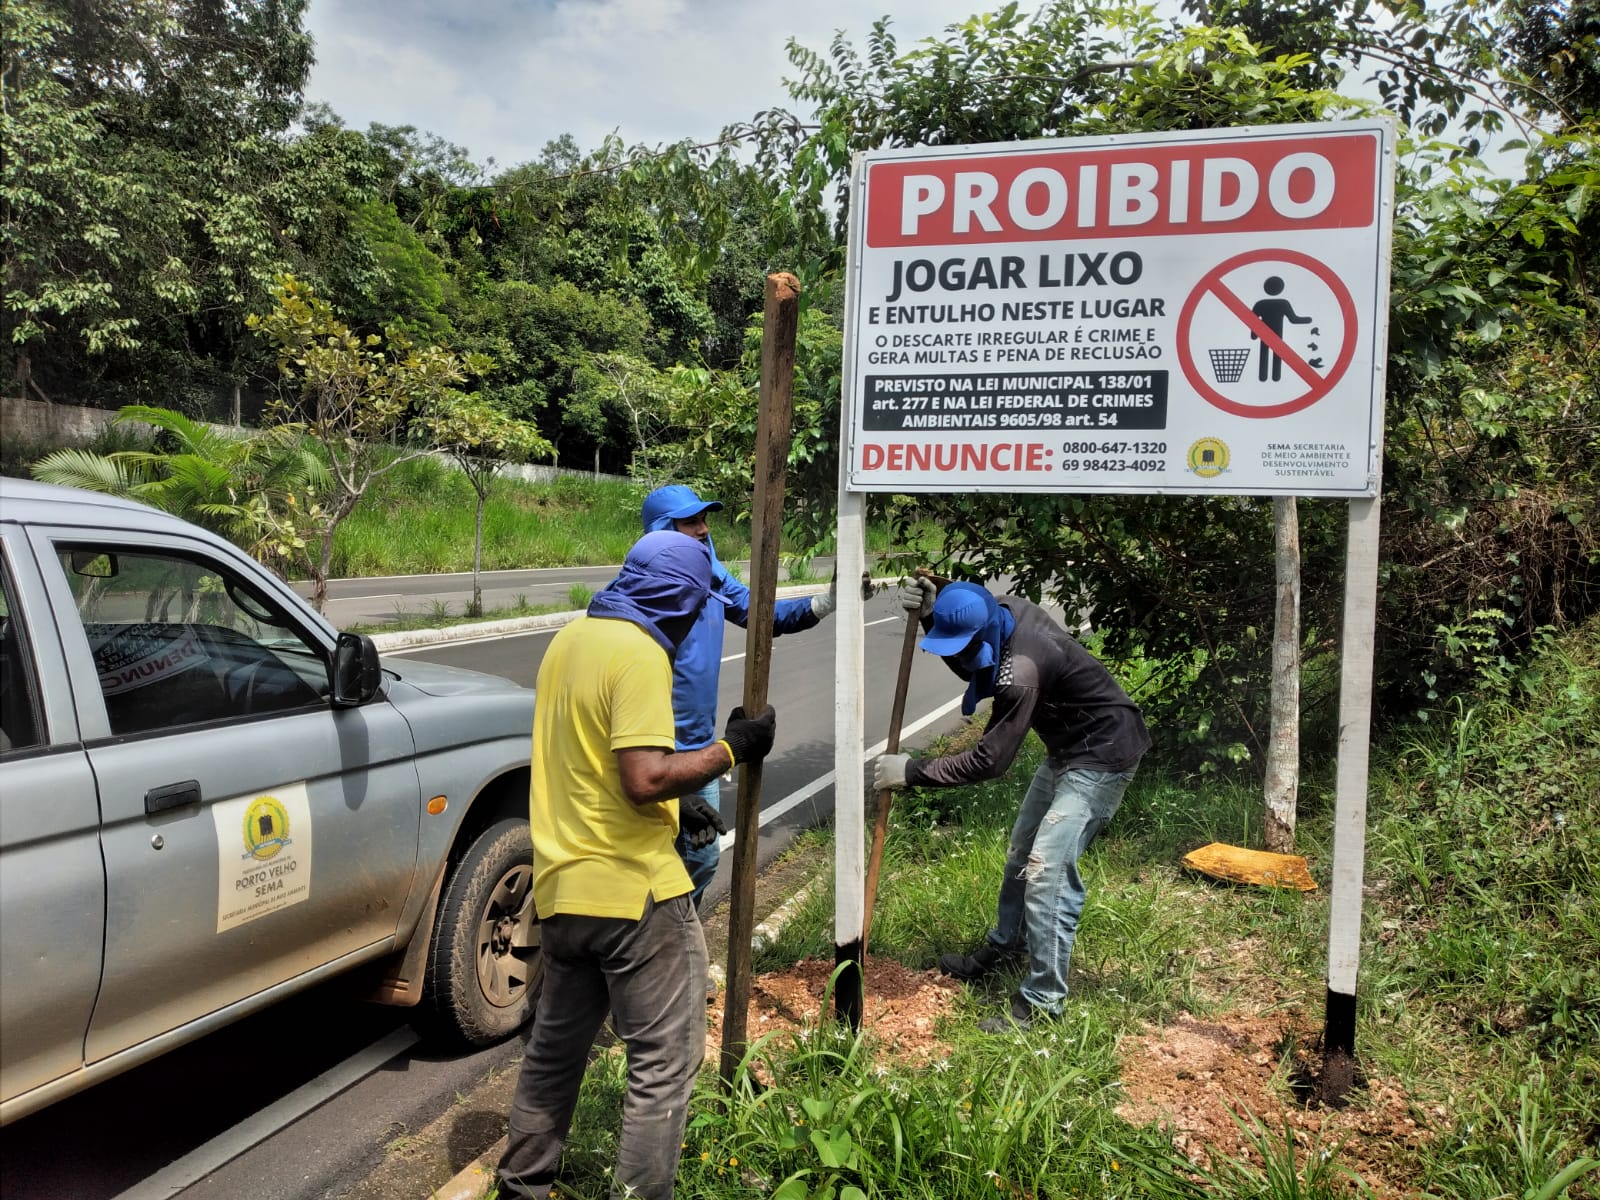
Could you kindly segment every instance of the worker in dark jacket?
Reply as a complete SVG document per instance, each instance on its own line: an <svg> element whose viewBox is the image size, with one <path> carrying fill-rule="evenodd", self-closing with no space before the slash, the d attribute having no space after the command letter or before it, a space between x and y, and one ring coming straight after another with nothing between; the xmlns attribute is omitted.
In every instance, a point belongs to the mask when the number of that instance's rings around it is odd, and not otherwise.
<svg viewBox="0 0 1600 1200"><path fill-rule="evenodd" d="M970 751L916 761L903 754L881 755L875 765L875 785L883 788L962 786L1000 777L1009 769L1030 727L1038 733L1048 752L1024 796L1012 831L995 927L973 955L943 954L938 963L945 973L972 981L1026 957L1027 973L1006 1015L987 1018L979 1027L994 1033L1060 1013L1067 993L1068 968L1086 892L1078 867L1080 857L1114 815L1150 739L1138 708L1103 666L1040 607L1022 598L993 596L982 586L957 582L940 587L920 577L901 588L901 603L919 614L926 632L920 648L939 655L968 685L962 711L970 716L980 700L993 697L992 711L984 735Z"/></svg>

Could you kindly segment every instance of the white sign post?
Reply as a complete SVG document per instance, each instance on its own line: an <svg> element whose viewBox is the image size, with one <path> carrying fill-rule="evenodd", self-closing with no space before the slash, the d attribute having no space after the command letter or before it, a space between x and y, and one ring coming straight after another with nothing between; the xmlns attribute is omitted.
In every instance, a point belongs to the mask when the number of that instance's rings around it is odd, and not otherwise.
<svg viewBox="0 0 1600 1200"><path fill-rule="evenodd" d="M1387 121L1356 121L874 152L858 159L853 181L846 314L840 497L863 492L950 492L1343 496L1364 516L1352 526L1350 590L1373 591L1356 533L1375 535L1381 460L1395 134ZM859 914L862 722L841 682L836 729L839 920ZM1359 875L1364 842L1346 798L1366 793L1366 708L1342 710L1336 880ZM1364 699L1371 668L1369 638L1352 637L1347 618L1345 694ZM1335 886L1332 947L1359 943L1359 901ZM841 544L859 545L860 508L841 518ZM836 930L836 955L859 943L858 928ZM854 656L840 636L840 680ZM1336 982L1353 996L1354 963ZM1360 740L1359 764L1346 754L1346 738Z"/></svg>

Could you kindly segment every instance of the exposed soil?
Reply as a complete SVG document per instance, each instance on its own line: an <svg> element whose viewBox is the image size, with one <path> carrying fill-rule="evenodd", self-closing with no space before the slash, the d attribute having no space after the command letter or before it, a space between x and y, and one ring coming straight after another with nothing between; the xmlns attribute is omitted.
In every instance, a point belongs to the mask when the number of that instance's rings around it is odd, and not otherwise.
<svg viewBox="0 0 1600 1200"><path fill-rule="evenodd" d="M961 984L934 971L915 971L896 962L868 954L865 965L863 1027L877 1039L879 1055L919 1065L948 1054L948 1047L934 1033L940 1018L948 1014ZM759 975L752 979L746 1033L749 1044L775 1031L796 1031L817 1026L832 1016L833 997L827 991L835 964L808 957L787 970ZM707 1062L715 1063L721 1054L725 990L713 1005L707 1043Z"/></svg>
<svg viewBox="0 0 1600 1200"><path fill-rule="evenodd" d="M1316 1100L1325 1068L1316 1046L1318 1031L1304 1015L1279 1012L1263 1016L1239 1013L1201 1019L1184 1012L1162 1027L1149 1026L1123 1045L1122 1082L1126 1098L1116 1113L1133 1124L1156 1122L1172 1127L1176 1146L1198 1166L1213 1167L1224 1157L1261 1162L1251 1131L1281 1145L1285 1128L1292 1129L1298 1161L1330 1152L1341 1165L1357 1173L1378 1198L1406 1196L1404 1150L1425 1143L1433 1133L1415 1117L1412 1103L1391 1080L1355 1078L1349 1103L1335 1109ZM949 1013L962 985L933 971L918 971L868 955L864 1025L881 1044L879 1054L923 1064L948 1052L935 1030ZM834 965L829 962L809 958L788 969L753 978L747 1031L750 1043L771 1032L815 1029L825 1015L824 998ZM722 1042L721 992L707 1037L707 1063L716 1063ZM1333 1064L1334 1071L1354 1071L1349 1059Z"/></svg>
<svg viewBox="0 0 1600 1200"><path fill-rule="evenodd" d="M1123 1045L1122 1079L1127 1098L1116 1113L1134 1125L1155 1121L1172 1126L1175 1144L1197 1165L1214 1166L1219 1155L1261 1163L1249 1133L1256 1122L1274 1142L1281 1143L1286 1125L1293 1133L1298 1162L1329 1151L1380 1197L1406 1196L1405 1150L1430 1140L1433 1132L1417 1121L1411 1102L1391 1080L1360 1079L1348 1105L1335 1109L1309 1098L1316 1093L1323 1066L1315 1046L1318 1032L1303 1016L1281 1013L1263 1016L1238 1014L1199 1019L1184 1012L1162 1027L1150 1027ZM1351 1068L1347 1058L1334 1069Z"/></svg>
<svg viewBox="0 0 1600 1200"><path fill-rule="evenodd" d="M1276 1145L1291 1129L1299 1162L1330 1151L1383 1200L1406 1197L1407 1151L1431 1139L1430 1117L1446 1120L1443 1110L1422 1114L1391 1080L1356 1077L1349 1105L1335 1109L1315 1101L1323 1067L1316 1045L1319 1028L1307 1014L1273 1007L1278 999L1252 966L1251 946L1245 941L1218 952L1205 966L1208 998L1226 1013L1202 1018L1185 1013L1127 1039L1122 1046L1123 1103L1117 1114L1135 1124L1158 1122L1172 1128L1175 1144L1199 1167L1215 1167L1222 1157L1261 1161L1248 1133L1254 1121ZM504 1119L515 1074L514 1059L430 1128L394 1140L383 1163L365 1185L346 1194L349 1200L426 1195L504 1133ZM879 1044L878 1054L917 1065L947 1054L937 1030L951 1012L962 985L933 971L917 971L868 955L864 1024ZM834 963L810 958L786 969L753 977L746 1037L752 1044L770 1032L814 1029L832 1016L832 997L826 995ZM757 916L763 919L810 880L817 864L792 856L772 864L758 879ZM727 909L723 903L704 921L711 963L725 965ZM714 1070L721 1051L724 990L720 988L708 1010L707 1069Z"/></svg>

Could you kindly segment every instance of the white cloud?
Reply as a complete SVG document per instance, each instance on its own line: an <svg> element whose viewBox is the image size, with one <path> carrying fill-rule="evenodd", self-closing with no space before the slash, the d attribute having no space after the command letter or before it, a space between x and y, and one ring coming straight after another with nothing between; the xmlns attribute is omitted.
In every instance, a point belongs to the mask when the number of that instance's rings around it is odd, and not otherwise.
<svg viewBox="0 0 1600 1200"><path fill-rule="evenodd" d="M902 49L985 7L980 0L814 0L805 6L770 0L478 0L453 8L428 0L313 0L306 21L318 48L306 98L327 103L351 126L412 125L463 146L479 161L491 156L503 167L536 158L548 141L570 132L585 151L615 130L628 145L711 139L724 127L772 106L792 106L781 81L792 72L784 47L790 37L822 53L840 28L860 48L873 21L887 11Z"/></svg>

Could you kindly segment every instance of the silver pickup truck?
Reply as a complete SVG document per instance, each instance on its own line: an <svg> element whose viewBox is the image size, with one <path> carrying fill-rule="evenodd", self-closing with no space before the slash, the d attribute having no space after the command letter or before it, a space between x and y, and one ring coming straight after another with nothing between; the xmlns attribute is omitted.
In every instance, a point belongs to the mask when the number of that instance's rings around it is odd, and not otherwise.
<svg viewBox="0 0 1600 1200"><path fill-rule="evenodd" d="M479 1045L510 1034L530 1016L543 969L532 899L527 804L533 693L495 677L413 662L382 664L370 639L336 632L281 581L227 542L167 514L107 496L0 478L0 1125L338 973L362 967L373 999L418 1006L417 1022L443 1037Z"/></svg>

